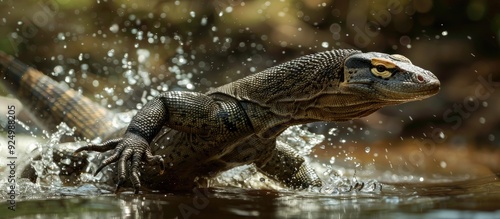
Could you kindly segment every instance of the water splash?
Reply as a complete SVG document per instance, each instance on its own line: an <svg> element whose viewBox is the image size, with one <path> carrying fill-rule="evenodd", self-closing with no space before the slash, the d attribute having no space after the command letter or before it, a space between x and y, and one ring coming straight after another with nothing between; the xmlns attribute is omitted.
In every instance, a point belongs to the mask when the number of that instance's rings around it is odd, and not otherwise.
<svg viewBox="0 0 500 219"><path fill-rule="evenodd" d="M313 133L303 128L305 126L292 126L283 132L277 139L277 144L286 144L296 149L318 173L324 173L319 175L324 185L320 188L310 188L306 191L317 193L328 194L330 195L352 193L379 193L383 186L375 180L370 180L364 181L359 179L353 174L343 174L336 171L332 165L326 164L316 159L308 159L314 147L322 143L326 139L324 135ZM267 189L286 190L287 188L279 182L272 179L259 172L254 165L240 166L224 172L209 180L209 185L216 187L226 187L230 186L234 187L258 189Z"/></svg>
<svg viewBox="0 0 500 219"><path fill-rule="evenodd" d="M300 155L305 156L310 155L312 148L324 141L325 137L324 135L316 134L309 131L301 128L301 126L292 126L285 130L277 139L278 142L286 144L292 147L298 151Z"/></svg>
<svg viewBox="0 0 500 219"><path fill-rule="evenodd" d="M149 76L149 72L147 70L145 66L147 60L149 59L150 55L150 51L145 49L137 49L138 61L138 73L142 80L145 86L150 86L151 84L151 80Z"/></svg>
<svg viewBox="0 0 500 219"><path fill-rule="evenodd" d="M50 134L44 131L44 133L50 141L44 144L38 144L37 149L41 157L41 160L32 160L31 165L34 169L36 173L37 177L37 184L46 186L51 187L61 187L63 184L59 176L61 170L58 165L54 161L53 155L54 153L54 146L59 144L60 140L64 135L69 136L73 136L75 128L70 128L63 122L57 126L57 132Z"/></svg>
<svg viewBox="0 0 500 219"><path fill-rule="evenodd" d="M224 172L209 181L210 186L216 186L225 187L230 186L243 188L264 189L287 189L282 184L264 175L257 170L254 165L246 165L244 166L240 166ZM303 126L292 126L283 132L277 139L277 144L285 144L290 146L297 150L299 154L305 157L307 162L310 162L307 156L310 154L313 148L324 140L324 136L310 132L308 130L301 128Z"/></svg>

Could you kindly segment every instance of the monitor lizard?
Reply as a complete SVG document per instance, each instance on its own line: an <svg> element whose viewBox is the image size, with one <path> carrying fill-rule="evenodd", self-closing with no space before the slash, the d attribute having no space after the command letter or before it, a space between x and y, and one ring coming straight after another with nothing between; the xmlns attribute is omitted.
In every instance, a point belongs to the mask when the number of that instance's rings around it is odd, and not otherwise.
<svg viewBox="0 0 500 219"><path fill-rule="evenodd" d="M290 126L320 121L346 121L366 116L385 106L394 105L424 99L436 94L440 88L440 83L436 76L429 71L412 64L410 60L402 55L352 50L333 50L303 56L248 76L204 93L185 91L168 91L160 94L147 103L136 114L126 129L121 130L112 126L113 113L73 90L61 85L39 72L4 54L0 55L1 74L14 89L19 89L20 95L31 96L24 103L34 106L43 117L56 116L55 121L64 121L80 130L76 134L89 139L99 137L105 141L99 144L90 144L75 150L75 154L84 151L106 152L107 156L96 170L95 175L109 165L113 171L105 174L116 174L116 193L122 187L132 187L137 194L141 190L187 190L199 185L205 178L234 167L253 163L260 172L292 188L320 187L322 183L316 173L294 149L286 145L276 143L276 137ZM25 94L29 89L32 94Z"/></svg>

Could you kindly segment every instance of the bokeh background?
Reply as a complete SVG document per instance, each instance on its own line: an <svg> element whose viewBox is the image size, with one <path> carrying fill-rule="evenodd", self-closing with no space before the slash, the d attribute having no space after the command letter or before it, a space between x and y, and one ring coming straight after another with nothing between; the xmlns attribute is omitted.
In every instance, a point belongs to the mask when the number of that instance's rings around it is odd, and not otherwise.
<svg viewBox="0 0 500 219"><path fill-rule="evenodd" d="M351 122L308 124L307 129L327 135L323 145L314 149L313 156L337 165L360 169L390 170L388 174L426 175L430 178L481 176L500 172L500 101L498 90L500 86L500 2L493 0L446 0L436 1L382 0L378 1L292 0L275 1L259 0L182 1L94 0L29 0L25 1L3 0L0 4L0 50L10 54L90 97L104 106L121 111L136 109L148 97L167 90L193 90L202 92L305 54L340 48L353 48L365 51L374 51L404 54L415 64L434 72L442 83L442 90L438 95L426 100L383 109L366 118ZM0 88L0 95L13 98L8 91ZM409 176L408 180L420 180Z"/></svg>

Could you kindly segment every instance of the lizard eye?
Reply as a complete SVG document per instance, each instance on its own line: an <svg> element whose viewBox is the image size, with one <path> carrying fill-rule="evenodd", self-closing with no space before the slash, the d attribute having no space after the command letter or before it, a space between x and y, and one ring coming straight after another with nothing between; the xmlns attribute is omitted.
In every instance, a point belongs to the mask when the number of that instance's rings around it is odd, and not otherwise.
<svg viewBox="0 0 500 219"><path fill-rule="evenodd" d="M377 71L380 73L384 72L385 70L386 72L386 67L382 65L378 65L374 68L376 68L376 72Z"/></svg>
<svg viewBox="0 0 500 219"><path fill-rule="evenodd" d="M376 65L376 66L371 68L371 70L372 74L376 76L381 78L386 79L392 76L392 72L388 70L386 66L382 65Z"/></svg>
<svg viewBox="0 0 500 219"><path fill-rule="evenodd" d="M373 58L371 61L372 67L370 70L373 75L384 79L387 79L391 77L393 73L392 74L392 69L396 68L396 65L392 62L390 60L379 58Z"/></svg>

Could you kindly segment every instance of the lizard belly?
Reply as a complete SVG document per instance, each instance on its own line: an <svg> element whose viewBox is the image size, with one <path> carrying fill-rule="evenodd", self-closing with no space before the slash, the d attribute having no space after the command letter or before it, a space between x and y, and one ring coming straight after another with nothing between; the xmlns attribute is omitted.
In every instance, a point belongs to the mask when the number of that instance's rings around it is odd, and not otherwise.
<svg viewBox="0 0 500 219"><path fill-rule="evenodd" d="M161 132L157 135L150 145L153 154L162 156L164 160L165 170L163 174L159 175L160 169L156 166L144 166L141 172L141 180L144 187L155 190L188 190L203 183L202 179L214 176L223 171L245 164L251 163L260 157L264 152L273 149L262 146L261 141L255 135L251 135L239 140L236 140L230 136L226 138L214 139L209 136L202 136L195 134L186 133L168 128L163 128Z"/></svg>

